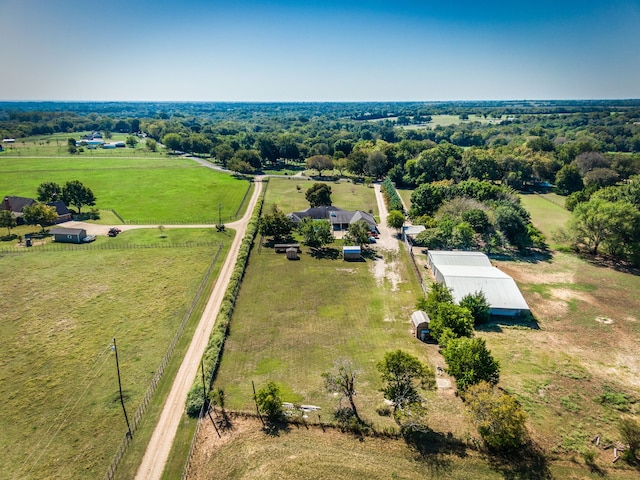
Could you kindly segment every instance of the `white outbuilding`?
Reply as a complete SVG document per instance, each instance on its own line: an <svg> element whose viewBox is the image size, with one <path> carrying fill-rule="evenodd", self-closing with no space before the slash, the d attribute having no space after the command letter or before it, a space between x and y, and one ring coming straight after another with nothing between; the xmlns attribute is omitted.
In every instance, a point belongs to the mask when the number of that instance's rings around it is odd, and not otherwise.
<svg viewBox="0 0 640 480"><path fill-rule="evenodd" d="M507 274L492 265L487 256L480 252L429 251L429 266L437 282L446 285L452 292L454 302L458 303L467 295L482 292L490 305L490 314L502 316L516 316L530 313L528 305L514 280Z"/></svg>

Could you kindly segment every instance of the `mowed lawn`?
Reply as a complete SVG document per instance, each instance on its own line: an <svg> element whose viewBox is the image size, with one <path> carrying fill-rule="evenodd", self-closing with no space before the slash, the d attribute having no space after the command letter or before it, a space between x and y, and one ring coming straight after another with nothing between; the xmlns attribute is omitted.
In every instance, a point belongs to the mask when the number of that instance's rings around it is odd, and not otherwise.
<svg viewBox="0 0 640 480"><path fill-rule="evenodd" d="M270 178L267 194L265 200L265 208L268 208L275 203L283 212L288 213L295 211L300 211L310 207L305 195L306 191L315 183L325 183L331 187L332 193L332 204L345 210L360 210L372 213L374 217L378 215L378 209L373 188L369 188L346 181L334 182L326 182L314 180L299 179L294 177L288 178Z"/></svg>
<svg viewBox="0 0 640 480"><path fill-rule="evenodd" d="M274 253L271 248L254 248L231 324L231 329L215 386L225 389L228 404L231 408L248 410L252 408L251 380L259 387L272 380L283 386L288 400L322 406L322 414L328 421L338 401L323 390L321 373L331 368L336 359L349 358L363 370L359 382L358 402L369 419L375 420L374 408L383 401L376 364L388 350L403 348L426 359L425 346L409 336L409 317L421 292L420 287L404 254L386 254L374 263L370 258L365 262L345 262L340 259L318 259L311 256L305 247L299 261L287 261L284 255ZM267 192L267 204L277 201L280 206L284 197L278 182L270 183ZM395 285L374 275L375 267L389 269L387 277L398 276L402 281ZM351 207L341 194L334 197L333 204ZM357 185L362 191L353 195L374 195L373 190ZM301 208L305 205L290 202L286 208Z"/></svg>
<svg viewBox="0 0 640 480"><path fill-rule="evenodd" d="M72 251L38 251L36 246L29 253L4 255L0 258L0 336L2 343L0 362L0 397L2 401L0 420L0 478L23 479L58 478L63 479L95 479L103 476L126 431L126 425L119 400L115 356L110 347L114 336L117 340L126 408L131 421L147 390L218 249L205 243L225 242L212 274L216 277L234 232L216 233L214 229L165 230L166 239L160 239L158 230L123 232L111 245L139 244L157 245L161 242L202 244L189 247L99 249Z"/></svg>
<svg viewBox="0 0 640 480"><path fill-rule="evenodd" d="M530 213L534 224L546 237L548 244L553 238L555 233L564 228L571 217L571 213L563 207L564 197L551 193L546 194L524 194L520 196L522 204Z"/></svg>
<svg viewBox="0 0 640 480"><path fill-rule="evenodd" d="M113 209L126 221L151 224L166 223L217 223L221 207L222 220L226 222L236 220L236 214L247 191L250 187L247 181L238 179L229 174L216 171L202 166L192 160L176 158L142 159L102 158L87 158L82 156L61 158L2 158L0 162L0 194L36 198L37 188L43 182L55 182L61 185L70 180L78 180L91 189L97 199L96 207L100 209ZM88 211L91 207L85 207L83 211Z"/></svg>

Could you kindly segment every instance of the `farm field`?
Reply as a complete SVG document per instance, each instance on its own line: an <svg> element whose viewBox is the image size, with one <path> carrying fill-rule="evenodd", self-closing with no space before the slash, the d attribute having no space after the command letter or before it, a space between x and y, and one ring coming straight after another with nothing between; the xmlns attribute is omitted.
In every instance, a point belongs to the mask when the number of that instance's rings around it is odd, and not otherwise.
<svg viewBox="0 0 640 480"><path fill-rule="evenodd" d="M218 223L218 206L222 205L222 219L227 222L235 219L237 213L243 213L241 203L250 186L247 181L238 179L226 173L219 172L201 166L192 160L179 158L139 159L102 158L90 159L82 157L64 158L3 158L0 162L0 194L35 198L38 185L51 180L62 185L68 180L78 180L91 189L97 198L96 209L114 209L125 221L139 224L202 223ZM82 211L89 211L90 207L85 207Z"/></svg>
<svg viewBox="0 0 640 480"><path fill-rule="evenodd" d="M104 474L126 431L126 425L119 400L115 358L110 346L114 336L117 340L125 403L130 421L138 408L160 363L186 314L222 242L223 246L207 283L209 287L217 274L234 232L218 233L211 229L165 230L166 238L160 240L158 230L125 232L109 241L111 248L103 248L96 242L91 249L74 251L38 251L36 246L29 253L3 255L0 264L0 312L0 334L3 341L3 354L0 361L0 395L3 399L0 444L3 454L0 460L0 478L23 479L55 478L66 479L99 478ZM201 301L182 335L187 338L198 320ZM192 245L188 247L160 248L163 242ZM179 346L174 355L179 357L183 352ZM131 248L134 243L148 248Z"/></svg>
<svg viewBox="0 0 640 480"><path fill-rule="evenodd" d="M529 194L520 196L523 205L530 213L536 227L544 234L547 239L549 245L553 240L554 235L559 229L564 228L571 217L571 212L563 208L565 198L553 193L546 194Z"/></svg>
<svg viewBox="0 0 640 480"><path fill-rule="evenodd" d="M528 425L533 440L545 450L548 471L532 471L533 478L555 477L562 478L635 478L639 473L622 462L612 465L612 451L595 448L589 440L600 434L603 442L620 441L615 423L626 413L637 414L640 386L634 373L640 369L639 343L640 277L596 266L572 255L554 252L550 261L493 261L499 268L515 277L535 317L534 324L494 323L477 330L501 365L501 387L514 394L529 416ZM394 287L390 281L376 286L376 272L365 263L347 264L349 276L336 261L313 259L304 251L299 262L291 262L263 247L259 253L254 249L215 386L225 389L228 408L252 411L251 379L258 388L271 379L282 385L287 401L322 406L321 420L328 421L337 402L323 391L320 373L330 368L334 359L349 356L363 369L356 401L365 418L380 427L393 425L390 419L378 416L374 410L382 399L375 364L387 349L402 348L416 354L433 367L445 364L435 346L415 343L408 334L408 317L419 294L414 274L401 255L383 254L386 265L394 265L402 281ZM251 478L253 461L240 452L252 451L259 459L264 454L265 478L274 478L286 471L285 478L302 478L307 462L328 475L341 478L331 465L351 463L337 458L335 446L351 438L329 439L315 428L312 433L293 427L278 437L266 436L257 429L224 442L218 456L213 437L198 446L208 452L204 470L221 469L231 478ZM458 398L434 391L428 395L430 427L438 434L451 435L470 450L467 456L448 455L437 475L443 478L462 478L460 472L473 472L473 478L519 478L525 471L514 473L503 469L494 458L479 456L469 440L477 435ZM360 477L388 478L399 469L398 478L413 478L414 470L423 475L439 457L437 452L420 460L413 449L396 443L385 446L391 452L383 474L365 473ZM544 198L529 196L534 224L563 225L568 212ZM360 463L375 464L383 454L371 447L371 458L363 458ZM266 202L285 195L271 184ZM599 469L592 471L585 463L584 458L592 454ZM277 449L279 458L291 458L291 462L268 461ZM345 452L357 451L357 445L343 446ZM408 457L416 464L404 464ZM196 470L190 478L200 478ZM333 204L341 204L337 195Z"/></svg>

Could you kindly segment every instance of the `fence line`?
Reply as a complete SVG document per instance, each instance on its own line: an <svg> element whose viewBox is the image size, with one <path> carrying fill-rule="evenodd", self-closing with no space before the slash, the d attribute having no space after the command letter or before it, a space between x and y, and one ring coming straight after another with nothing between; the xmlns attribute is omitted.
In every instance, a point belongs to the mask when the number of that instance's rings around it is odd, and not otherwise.
<svg viewBox="0 0 640 480"><path fill-rule="evenodd" d="M171 343L162 360L159 367L153 377L145 395L134 416L131 428L131 434L135 432L149 404L157 386L161 379L166 367L170 361L177 345L187 324L191 317L213 272L223 247L223 243L219 243L217 251L205 274L193 299L188 310L185 315L173 338ZM104 478L106 480L112 480L119 464L131 440L131 438L127 432L124 437L117 452L115 454Z"/></svg>
<svg viewBox="0 0 640 480"><path fill-rule="evenodd" d="M236 211L234 216L234 220L237 219L238 215L239 215L248 196L250 191L251 191L251 186L253 182L254 181L249 181L248 187Z"/></svg>
<svg viewBox="0 0 640 480"><path fill-rule="evenodd" d="M424 283L421 271L416 261L412 250L412 246L409 241L408 237L405 234L404 243L406 248L407 248L411 262L414 268L414 270L419 280L422 289L424 294L427 295L427 289Z"/></svg>
<svg viewBox="0 0 640 480"><path fill-rule="evenodd" d="M73 244L51 244L42 246L18 248L4 248L0 249L0 254L22 254L34 252L42 253L57 252L79 251L102 250L119 250L142 249L165 248L182 248L205 247L210 247L221 246L222 242L185 242L181 243L151 244L112 244L114 243L77 245Z"/></svg>

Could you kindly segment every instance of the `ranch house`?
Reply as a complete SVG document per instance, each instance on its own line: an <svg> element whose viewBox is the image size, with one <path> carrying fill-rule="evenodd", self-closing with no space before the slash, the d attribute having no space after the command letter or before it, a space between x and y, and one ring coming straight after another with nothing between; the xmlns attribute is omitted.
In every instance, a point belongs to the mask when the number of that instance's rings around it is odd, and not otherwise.
<svg viewBox="0 0 640 480"><path fill-rule="evenodd" d="M373 216L366 212L358 210L354 211L347 211L335 206L322 206L318 207L311 207L302 211L290 213L289 217L295 225L301 222L304 217L309 217L315 220L328 220L334 231L347 230L350 224L354 223L360 220L364 220L372 231L377 231L377 224Z"/></svg>

